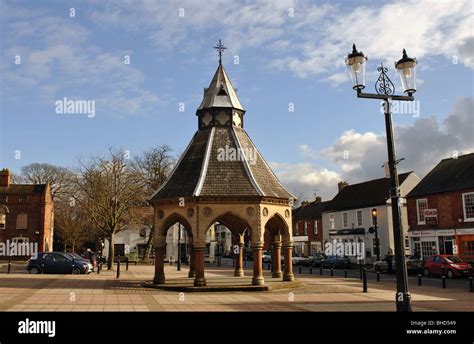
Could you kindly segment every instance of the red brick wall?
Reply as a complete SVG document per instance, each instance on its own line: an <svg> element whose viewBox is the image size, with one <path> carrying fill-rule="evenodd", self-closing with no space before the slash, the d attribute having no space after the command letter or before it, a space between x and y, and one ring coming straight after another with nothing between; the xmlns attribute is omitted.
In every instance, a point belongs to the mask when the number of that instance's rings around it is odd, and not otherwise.
<svg viewBox="0 0 474 344"><path fill-rule="evenodd" d="M49 250L52 250L52 241L53 231L51 230L53 218L53 203L48 189L47 195L35 194L29 195L28 202L19 202L19 195L8 195L8 199L6 205L10 211L6 216L6 228L0 231L0 241L5 242L15 237L24 237L29 239L30 243L37 242L39 251L44 251L46 239L49 244ZM17 215L23 213L27 213L27 229L16 229L17 219ZM39 235L34 232L40 232Z"/></svg>
<svg viewBox="0 0 474 344"><path fill-rule="evenodd" d="M411 197L407 198L407 203L408 219L411 230L445 229L462 228L472 228L474 224L473 222L459 222L458 219L464 219L462 198L462 194L468 192L474 192L474 189L464 189L466 190L461 190L424 196ZM418 225L416 201L418 199L427 199L429 209L437 209L438 215L438 223L436 226L430 225Z"/></svg>

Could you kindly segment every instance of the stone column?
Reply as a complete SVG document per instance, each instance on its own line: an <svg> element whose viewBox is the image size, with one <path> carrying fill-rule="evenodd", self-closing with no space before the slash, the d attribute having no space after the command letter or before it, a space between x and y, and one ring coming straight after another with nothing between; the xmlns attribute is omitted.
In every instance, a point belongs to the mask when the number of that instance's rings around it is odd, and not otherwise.
<svg viewBox="0 0 474 344"><path fill-rule="evenodd" d="M235 255L235 265L234 276L237 277L242 277L244 276L243 263L243 251L244 243L242 242L243 238L240 238L239 242L237 244L239 247L239 253Z"/></svg>
<svg viewBox="0 0 474 344"><path fill-rule="evenodd" d="M294 281L294 277L292 269L292 254L293 246L292 242L288 242L283 244L284 260L284 266L283 281Z"/></svg>
<svg viewBox="0 0 474 344"><path fill-rule="evenodd" d="M206 286L205 276L204 275L204 271L205 247L198 247L194 246L193 249L194 255L195 275L194 286Z"/></svg>
<svg viewBox="0 0 474 344"><path fill-rule="evenodd" d="M164 263L165 247L156 247L155 250L155 275L153 281L154 284L164 284L165 282Z"/></svg>
<svg viewBox="0 0 474 344"><path fill-rule="evenodd" d="M190 278L194 278L196 274L195 269L195 258L194 247L195 246L191 245L189 247L189 256L190 254L189 261L189 270L188 277Z"/></svg>
<svg viewBox="0 0 474 344"><path fill-rule="evenodd" d="M264 285L264 280L262 268L262 254L263 244L261 243L255 243L253 246L253 274L252 285Z"/></svg>
<svg viewBox="0 0 474 344"><path fill-rule="evenodd" d="M272 245L273 251L272 263L273 267L272 278L280 278L283 276L281 268L281 252L282 244L280 239L279 236L275 236L275 238Z"/></svg>

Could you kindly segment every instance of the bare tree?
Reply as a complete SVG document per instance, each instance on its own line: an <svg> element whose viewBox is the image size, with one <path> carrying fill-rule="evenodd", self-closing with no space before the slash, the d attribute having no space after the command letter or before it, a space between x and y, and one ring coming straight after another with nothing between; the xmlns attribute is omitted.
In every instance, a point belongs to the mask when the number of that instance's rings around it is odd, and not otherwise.
<svg viewBox="0 0 474 344"><path fill-rule="evenodd" d="M45 163L32 163L21 168L19 179L24 182L36 184L44 184L49 183L51 187L52 198L55 200L67 191L65 190L72 177L72 173L69 169Z"/></svg>
<svg viewBox="0 0 474 344"><path fill-rule="evenodd" d="M80 163L74 185L78 189L72 196L85 212L98 231L108 239L109 245L109 251L107 263L108 269L113 269L114 249L114 237L117 232L121 230L126 223L126 218L127 211L131 208L141 205L143 201L144 182L139 173L134 169L130 167L130 162L126 157L125 152L119 149L109 148L107 156L99 156L91 157L89 161Z"/></svg>
<svg viewBox="0 0 474 344"><path fill-rule="evenodd" d="M63 197L55 202L55 228L59 233L64 244L64 251L68 245L69 245L74 253L79 244L82 243L87 236L90 228L90 223L85 213L78 204L76 204L74 199L67 200Z"/></svg>
<svg viewBox="0 0 474 344"><path fill-rule="evenodd" d="M132 165L134 169L140 176L144 183L143 204L147 205L148 209L142 208L134 209L133 214L129 217L133 220L135 225L142 225L150 229L144 256L145 260L148 260L150 256L153 243L154 235L153 225L154 221L153 211L147 203L147 198L164 183L168 177L174 164L175 160L171 154L172 150L168 145L163 145L154 147L144 152L141 156L135 157Z"/></svg>

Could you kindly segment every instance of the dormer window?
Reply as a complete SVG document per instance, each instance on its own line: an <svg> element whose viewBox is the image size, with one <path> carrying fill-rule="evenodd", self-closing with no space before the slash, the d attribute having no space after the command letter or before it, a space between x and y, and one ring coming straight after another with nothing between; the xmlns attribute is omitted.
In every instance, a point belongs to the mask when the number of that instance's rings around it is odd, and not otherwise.
<svg viewBox="0 0 474 344"><path fill-rule="evenodd" d="M228 95L225 89L223 84L221 84L219 92L216 94L219 96L226 96Z"/></svg>

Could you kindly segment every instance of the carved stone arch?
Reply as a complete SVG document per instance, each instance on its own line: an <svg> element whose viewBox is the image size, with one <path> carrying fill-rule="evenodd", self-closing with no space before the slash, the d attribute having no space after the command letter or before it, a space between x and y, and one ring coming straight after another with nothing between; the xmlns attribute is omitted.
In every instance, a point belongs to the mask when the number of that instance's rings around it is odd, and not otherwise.
<svg viewBox="0 0 474 344"><path fill-rule="evenodd" d="M167 232L171 226L178 222L183 225L184 228L188 236L192 238L193 237L192 228L191 224L186 219L185 217L177 213L173 213L166 217L162 223L157 229L158 229L158 233L155 233L159 236L164 236L166 237Z"/></svg>
<svg viewBox="0 0 474 344"><path fill-rule="evenodd" d="M268 216L268 218L263 226L262 226L264 230L269 232L272 235L281 235L283 241L292 241L292 236L291 229L290 225L283 215L278 212L274 212L271 216Z"/></svg>
<svg viewBox="0 0 474 344"><path fill-rule="evenodd" d="M218 222L224 225L231 231L233 235L241 235L247 228L252 233L252 227L245 218L231 211L225 211L212 217L212 220L204 222L208 225L205 228L206 231L213 223Z"/></svg>

